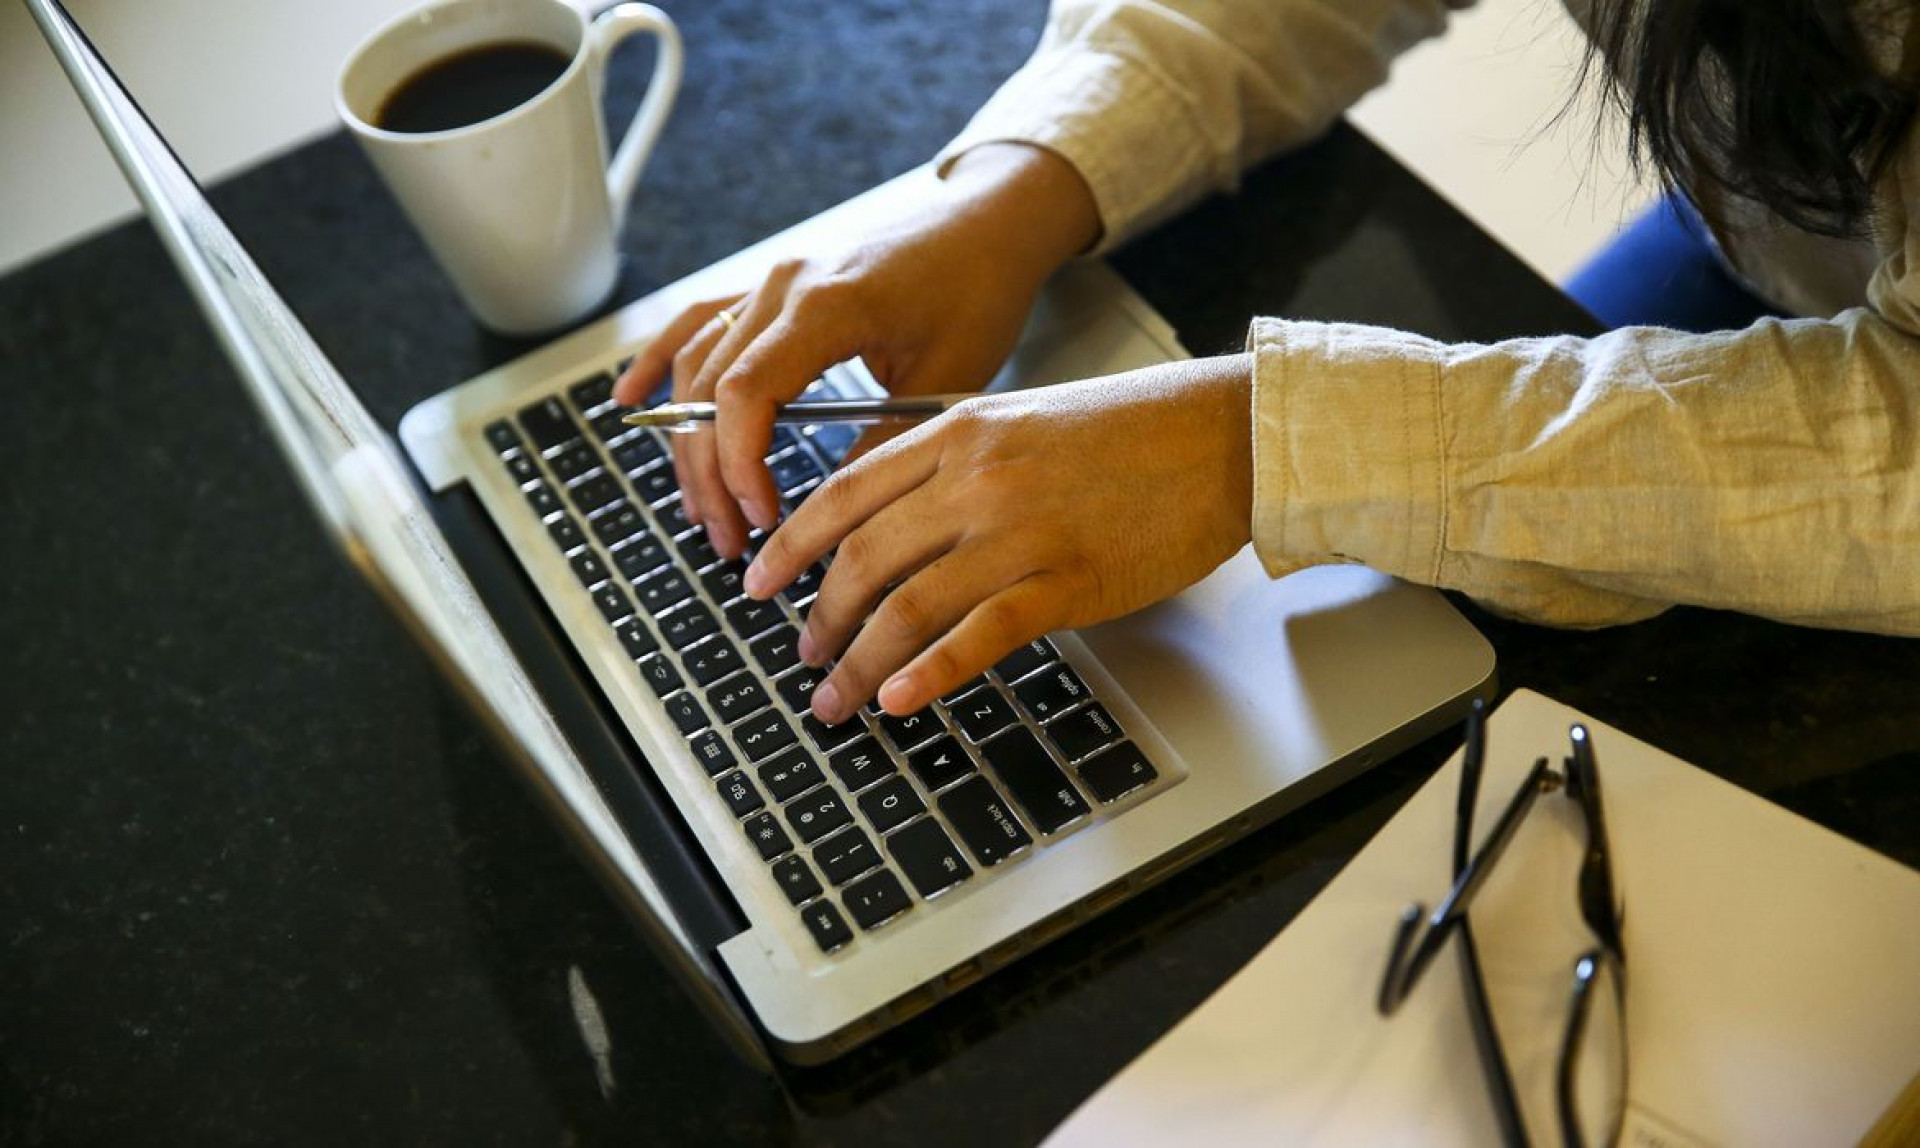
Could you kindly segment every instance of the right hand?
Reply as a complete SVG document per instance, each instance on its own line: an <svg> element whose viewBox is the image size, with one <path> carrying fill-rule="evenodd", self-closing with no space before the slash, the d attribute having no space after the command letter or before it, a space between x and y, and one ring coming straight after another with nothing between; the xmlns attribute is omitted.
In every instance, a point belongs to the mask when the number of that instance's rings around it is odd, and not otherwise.
<svg viewBox="0 0 1920 1148"><path fill-rule="evenodd" d="M715 401L719 409L712 428L671 436L674 462L688 520L705 525L717 551L732 558L743 554L750 525L769 531L778 523L778 494L764 462L778 405L796 397L829 366L858 356L891 393L906 395L977 390L991 379L1014 347L1042 283L1067 259L1091 246L1099 231L1097 209L1078 173L1054 154L1027 145L991 144L966 152L941 181L938 192L882 222L859 242L812 257L784 260L752 292L693 305L674 320L637 356L615 386L615 401L635 405L671 372L674 401ZM730 326L719 316L723 307L735 318Z"/></svg>

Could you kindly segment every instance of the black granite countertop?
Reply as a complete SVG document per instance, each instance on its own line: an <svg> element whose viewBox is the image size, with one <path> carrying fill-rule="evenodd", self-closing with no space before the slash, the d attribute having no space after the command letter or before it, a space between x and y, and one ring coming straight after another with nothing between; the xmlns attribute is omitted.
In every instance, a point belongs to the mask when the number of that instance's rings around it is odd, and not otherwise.
<svg viewBox="0 0 1920 1148"><path fill-rule="evenodd" d="M0 280L0 555L0 687L0 1143L1021 1143L1035 1140L1268 941L1452 749L1453 736L1437 738L1068 936L835 1066L763 1079L736 1064L571 856L407 637L329 549L149 229L126 225ZM634 207L620 300L633 298L926 159L1032 46L1044 6L1036 0L914 5L901 0L726 1L674 6L688 45L687 87ZM1536 688L1917 867L1920 863L1920 645L1684 609L1630 628L1574 634L1503 622L1462 604L1498 649L1502 686ZM1237 346L1252 312L1379 321L1458 340L1588 328L1588 319L1355 133L1343 127L1306 154L1261 168L1236 198L1211 201L1139 242L1115 261L1201 354ZM418 400L526 349L477 331L351 143L335 134L217 187L214 201L370 408L389 427ZM616 119L634 106L648 67L642 47L620 55L611 89ZM611 1047L598 1063L581 1038L579 1010L598 1011Z"/></svg>

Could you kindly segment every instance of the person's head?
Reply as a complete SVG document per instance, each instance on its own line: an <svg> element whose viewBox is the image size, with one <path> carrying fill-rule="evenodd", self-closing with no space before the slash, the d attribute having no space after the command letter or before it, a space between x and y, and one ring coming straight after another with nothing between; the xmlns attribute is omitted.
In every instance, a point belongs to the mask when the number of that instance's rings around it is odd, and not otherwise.
<svg viewBox="0 0 1920 1148"><path fill-rule="evenodd" d="M1796 226L1824 234L1857 235L1867 227L1873 185L1891 161L1916 111L1915 81L1900 46L1910 35L1920 0L1592 0L1596 20L1589 63L1605 62L1611 101L1625 113L1636 160L1649 161L1664 183L1701 188L1708 198L1729 196L1757 202Z"/></svg>

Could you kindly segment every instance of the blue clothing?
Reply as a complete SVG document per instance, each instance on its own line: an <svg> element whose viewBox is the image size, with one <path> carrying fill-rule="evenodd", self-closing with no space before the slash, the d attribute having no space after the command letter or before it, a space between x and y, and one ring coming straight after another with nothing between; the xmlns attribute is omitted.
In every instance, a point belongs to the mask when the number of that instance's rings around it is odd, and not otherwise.
<svg viewBox="0 0 1920 1148"><path fill-rule="evenodd" d="M1566 292L1609 328L1655 326L1697 332L1744 328L1761 317L1780 313L1747 289L1730 274L1713 247L1706 228L1691 205L1681 197L1669 193L1621 231L1565 284Z"/></svg>

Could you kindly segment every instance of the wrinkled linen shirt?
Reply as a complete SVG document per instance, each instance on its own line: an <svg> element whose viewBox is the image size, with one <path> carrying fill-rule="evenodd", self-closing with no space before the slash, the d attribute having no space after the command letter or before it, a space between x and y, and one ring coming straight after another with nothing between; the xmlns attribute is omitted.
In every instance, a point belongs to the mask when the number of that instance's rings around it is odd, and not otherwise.
<svg viewBox="0 0 1920 1148"><path fill-rule="evenodd" d="M1597 626L1642 619L1680 602L1736 610L1809 625L1920 635L1920 230L1920 130L1913 132L1877 191L1869 239L1825 240L1739 205L1717 241L1735 271L1796 319L1703 335L1634 327L1591 338L1526 338L1486 345L1447 344L1379 327L1254 318L1246 343L1254 359L1254 548L1273 577L1313 564L1357 561L1409 580L1459 590L1497 611L1554 625ZM994 140L1030 143L1060 154L1086 179L1101 214L1103 252L1210 192L1232 190L1245 166L1311 138L1385 77L1396 54L1443 29L1450 12L1473 0L1056 0L1038 49L937 159L942 171L965 149Z"/></svg>

